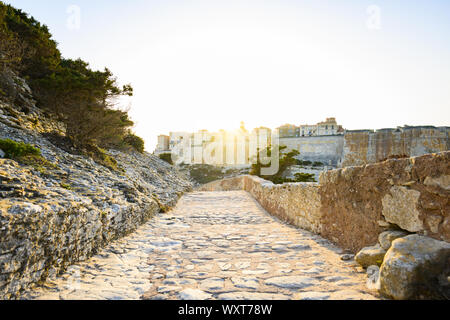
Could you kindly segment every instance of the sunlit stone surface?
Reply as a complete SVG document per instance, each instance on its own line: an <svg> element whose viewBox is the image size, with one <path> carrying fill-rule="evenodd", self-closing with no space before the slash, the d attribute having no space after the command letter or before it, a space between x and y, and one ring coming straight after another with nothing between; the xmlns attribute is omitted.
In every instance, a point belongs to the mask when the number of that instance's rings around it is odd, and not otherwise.
<svg viewBox="0 0 450 320"><path fill-rule="evenodd" d="M267 213L248 193L241 191L227 192L199 192L185 195L174 210L166 214L160 214L132 235L115 242L87 262L73 266L62 276L24 295L24 299L227 299L261 299L265 300L284 299L377 299L376 293L365 288L366 274L352 261L341 261L341 250L325 240L308 232L285 224Z"/></svg>

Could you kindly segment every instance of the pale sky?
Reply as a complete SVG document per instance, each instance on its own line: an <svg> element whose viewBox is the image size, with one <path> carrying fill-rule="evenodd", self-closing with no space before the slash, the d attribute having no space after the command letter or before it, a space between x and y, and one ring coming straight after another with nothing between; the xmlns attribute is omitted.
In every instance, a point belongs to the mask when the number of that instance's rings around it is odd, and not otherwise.
<svg viewBox="0 0 450 320"><path fill-rule="evenodd" d="M122 83L131 83L136 92L131 102L131 117L136 123L135 131L146 140L147 151L154 151L157 135L177 131L236 129L243 120L248 129L261 126L275 128L283 124L313 124L334 116L346 129L383 128L410 125L450 126L450 1L356 0L274 0L270 1L258 0L178 0L130 0L126 1L86 0L11 0L6 2L24 10L49 27L64 57L81 58L97 69L110 68Z"/></svg>

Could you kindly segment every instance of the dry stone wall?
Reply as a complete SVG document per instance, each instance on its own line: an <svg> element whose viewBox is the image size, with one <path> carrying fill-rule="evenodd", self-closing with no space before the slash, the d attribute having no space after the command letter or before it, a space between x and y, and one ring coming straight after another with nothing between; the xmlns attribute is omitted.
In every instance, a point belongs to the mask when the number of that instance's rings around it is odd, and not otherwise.
<svg viewBox="0 0 450 320"><path fill-rule="evenodd" d="M319 185L316 183L291 183L280 185L276 185L269 181L253 176L242 176L213 182L205 185L199 188L200 191L223 191L244 190L250 193L260 204L265 210L281 219L301 228L317 233L321 232L320 218L321 214L320 209L320 202Z"/></svg>
<svg viewBox="0 0 450 320"><path fill-rule="evenodd" d="M379 163L356 167L349 167L322 173L319 183L299 183L275 185L268 181L252 176L245 176L214 182L202 187L201 190L247 190L270 213L297 226L320 234L344 248L356 253L362 248L376 244L380 233L385 230L394 228L408 232L423 235L439 240L450 242L450 151L412 158L394 159Z"/></svg>
<svg viewBox="0 0 450 320"><path fill-rule="evenodd" d="M71 264L87 259L108 243L133 231L156 213L175 205L182 193L192 189L192 183L188 181L171 166L155 156L145 153L132 152L126 153L110 150L109 154L116 159L121 171L113 171L96 163L90 158L68 153L46 139L44 133L57 129L34 108L34 113L27 115L9 106L0 106L0 138L23 142L34 145L40 149L43 157L54 165L44 169L25 165L9 159L0 159L0 300L18 298L22 291L63 271ZM40 124L36 129L32 123Z"/></svg>
<svg viewBox="0 0 450 320"><path fill-rule="evenodd" d="M72 157L71 167L65 167L61 160L59 171L50 176L41 176L32 169L20 165L12 160L0 158L0 300L18 298L23 290L27 290L35 284L53 278L69 266L77 262L86 260L107 244L132 232L158 212L175 204L184 191L190 191L191 183L176 176L176 172L163 162L144 155L117 154L117 158L126 170L122 176L82 158L77 159ZM141 170L146 172L146 176L140 174ZM68 185L61 185L62 180ZM90 168L85 171L82 166Z"/></svg>
<svg viewBox="0 0 450 320"><path fill-rule="evenodd" d="M261 205L265 209L269 212L275 215L281 219L301 228L317 233L321 233L320 218L321 214L320 209L320 197L318 185L315 183L291 183L280 185L276 185L260 178L247 176L243 179L244 183L244 190L247 190Z"/></svg>
<svg viewBox="0 0 450 320"><path fill-rule="evenodd" d="M450 191L450 151L437 154L430 154L419 157L385 161L385 162L358 167L350 167L323 173L320 182L320 191L322 202L322 235L344 247L356 252L362 248L376 243L378 236L383 230L391 225L412 233L417 233L441 240L450 242L450 205L449 201Z"/></svg>

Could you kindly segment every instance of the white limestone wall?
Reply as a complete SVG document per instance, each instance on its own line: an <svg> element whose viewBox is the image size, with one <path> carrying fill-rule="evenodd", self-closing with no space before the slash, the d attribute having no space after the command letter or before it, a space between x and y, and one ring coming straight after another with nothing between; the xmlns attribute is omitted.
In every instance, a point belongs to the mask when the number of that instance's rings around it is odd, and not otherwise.
<svg viewBox="0 0 450 320"><path fill-rule="evenodd" d="M297 157L302 160L323 162L325 165L337 167L343 156L344 136L340 135L338 136L329 136L307 137L285 138L280 138L280 145L287 146L288 150L298 150L301 154Z"/></svg>

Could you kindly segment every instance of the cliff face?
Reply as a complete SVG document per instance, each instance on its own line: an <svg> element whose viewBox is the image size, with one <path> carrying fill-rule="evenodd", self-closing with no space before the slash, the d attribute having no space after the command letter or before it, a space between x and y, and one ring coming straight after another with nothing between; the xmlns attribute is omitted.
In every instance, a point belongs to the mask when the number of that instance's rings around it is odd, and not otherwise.
<svg viewBox="0 0 450 320"><path fill-rule="evenodd" d="M450 150L450 127L405 127L398 129L365 130L347 131L344 135L330 136L283 138L280 139L280 144L287 146L288 150L297 150L301 153L299 157L303 160L318 161L330 166L339 167L359 166L382 161L393 156L413 157Z"/></svg>
<svg viewBox="0 0 450 320"><path fill-rule="evenodd" d="M379 130L375 132L369 131L351 132L347 132L344 137L344 144L342 162L341 167L356 166L379 162L384 160L390 156L399 155L410 157L420 156L425 154L441 152L449 150L450 138L449 140L450 127L444 127L437 128L431 127L405 127L401 131L391 130Z"/></svg>
<svg viewBox="0 0 450 320"><path fill-rule="evenodd" d="M42 169L24 165L9 159L0 159L0 299L7 299L17 297L21 291L62 271L75 262L87 259L107 243L133 231L153 215L174 205L182 193L191 189L193 185L171 166L153 155L134 152L127 153L111 150L107 153L114 158L122 170L116 171L107 168L86 157L66 152L46 138L49 132L65 133L62 125L46 118L31 100L25 98L23 107L0 102L0 139L9 139L34 145L41 150L42 156L53 165ZM25 92L29 90L22 85L17 89Z"/></svg>

